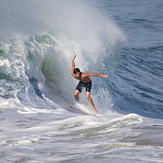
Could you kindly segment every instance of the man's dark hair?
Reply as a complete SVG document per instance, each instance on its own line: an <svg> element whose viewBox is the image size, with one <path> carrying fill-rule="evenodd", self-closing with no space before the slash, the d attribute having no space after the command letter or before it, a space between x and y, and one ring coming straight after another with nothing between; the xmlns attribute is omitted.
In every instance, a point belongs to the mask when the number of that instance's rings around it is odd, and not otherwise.
<svg viewBox="0 0 163 163"><path fill-rule="evenodd" d="M79 68L75 68L73 72L75 74L81 71L80 70Z"/></svg>

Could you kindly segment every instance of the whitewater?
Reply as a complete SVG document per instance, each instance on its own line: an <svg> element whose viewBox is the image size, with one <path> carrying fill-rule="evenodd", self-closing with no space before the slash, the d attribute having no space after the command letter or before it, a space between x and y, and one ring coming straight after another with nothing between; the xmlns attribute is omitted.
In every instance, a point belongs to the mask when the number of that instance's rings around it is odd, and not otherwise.
<svg viewBox="0 0 163 163"><path fill-rule="evenodd" d="M123 1L103 0L88 1L84 0L47 0L46 2L42 0L31 0L25 1L21 0L1 0L0 5L0 20L1 24L0 29L0 162L5 163L52 163L56 162L61 163L75 162L100 163L135 163L139 162L144 163L163 163L163 77L162 73L163 55L162 57L163 47L162 31L163 23L161 17L163 13L163 4L161 0L157 0L157 4L151 0L136 3L128 0ZM93 110L85 97L84 90L80 95L80 103L77 104L73 95L74 90L78 82L70 75L71 67L71 60L74 55L77 55L75 62L77 66L84 72L90 72L109 75L107 79L95 77L91 77L93 84L91 95L94 101L96 107L101 116L94 116L89 113ZM71 104L74 108L68 108Z"/></svg>

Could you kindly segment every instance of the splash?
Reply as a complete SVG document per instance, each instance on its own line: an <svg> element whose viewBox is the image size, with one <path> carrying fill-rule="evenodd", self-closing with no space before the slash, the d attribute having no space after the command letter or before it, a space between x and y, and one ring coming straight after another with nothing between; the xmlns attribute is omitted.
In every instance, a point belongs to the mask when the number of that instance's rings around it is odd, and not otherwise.
<svg viewBox="0 0 163 163"><path fill-rule="evenodd" d="M124 42L126 38L121 29L116 24L110 16L108 17L104 12L97 8L95 4L78 0L77 1L73 0L68 1L60 0L50 0L46 1L40 0L33 1L31 0L27 1L11 0L1 1L0 8L2 12L1 22L2 26L0 27L1 39L3 43L1 43L1 49L11 57L7 59L9 63L8 66L14 66L14 71L19 78L20 75L20 82L24 86L23 88L28 92L27 95L31 94L32 88L28 79L36 79L37 86L40 93L49 94L62 97L71 101L73 98L74 85L76 85L76 81L70 76L71 63L71 59L75 53L77 55L76 64L81 70L86 72L91 71L98 73L100 68L102 66L106 56L112 53L111 49L116 47L119 42ZM104 90L101 86L103 82L99 80L100 84L100 90ZM105 92L106 95L110 94ZM108 101L108 99L104 101Z"/></svg>

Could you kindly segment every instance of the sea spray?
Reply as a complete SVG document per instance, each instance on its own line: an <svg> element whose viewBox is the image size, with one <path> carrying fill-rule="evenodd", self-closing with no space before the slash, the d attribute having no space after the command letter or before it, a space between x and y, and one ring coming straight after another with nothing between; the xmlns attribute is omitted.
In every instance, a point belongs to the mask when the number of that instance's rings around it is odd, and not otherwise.
<svg viewBox="0 0 163 163"><path fill-rule="evenodd" d="M50 0L46 2L41 0L22 2L17 0L13 3L9 0L1 2L1 9L7 11L3 13L5 17L1 17L2 26L0 28L2 39L8 39L2 42L1 49L13 59L8 60L10 66L11 62L14 61L12 70L13 72L15 67L15 73L18 73L13 78L17 76L23 88L17 89L15 96L18 96L21 101L28 99L28 104L31 99L32 101L31 95L35 97L35 92L43 97L43 94L54 101L56 95L69 101L74 101L73 92L77 83L70 74L71 66L71 58L75 55L77 55L76 64L82 71L100 73L100 69L105 70L105 69L102 65L106 57L112 53L112 49L114 49L119 42L124 42L126 38L121 29L116 24L111 17L106 16L104 12L100 11L95 4L91 6L91 4L86 2L72 0L68 1ZM92 93L96 100L96 104L103 102L103 104L108 103L109 99L104 99L102 95L99 95L99 89L107 91L102 85L104 86L104 80L100 79L92 79L94 83L94 87ZM81 102L86 100L83 95L81 98ZM104 93L110 99L108 91ZM25 97L23 98L18 95L23 93ZM32 86L37 83L37 89ZM4 25L9 25L5 29ZM111 101L107 107L110 107Z"/></svg>

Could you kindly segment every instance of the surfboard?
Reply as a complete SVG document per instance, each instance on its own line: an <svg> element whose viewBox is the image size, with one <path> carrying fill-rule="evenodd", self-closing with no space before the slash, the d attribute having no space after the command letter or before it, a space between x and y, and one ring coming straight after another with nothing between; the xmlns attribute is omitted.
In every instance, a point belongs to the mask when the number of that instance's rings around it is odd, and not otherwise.
<svg viewBox="0 0 163 163"><path fill-rule="evenodd" d="M71 112L83 115L89 115L100 116L103 114L97 113L95 113L92 109L91 107L91 109L87 106L83 104L77 103L73 103L69 101L67 101L64 99L58 99L56 96L55 101L55 102L57 106L53 106L55 107L59 107L60 106L65 109L69 111L70 112ZM44 98L47 100L49 99Z"/></svg>
<svg viewBox="0 0 163 163"><path fill-rule="evenodd" d="M98 116L102 116L103 115L97 112L94 112L93 110L86 106L82 104L77 103L76 105L69 105L68 107L69 111L75 112L79 112L83 114L90 115Z"/></svg>

